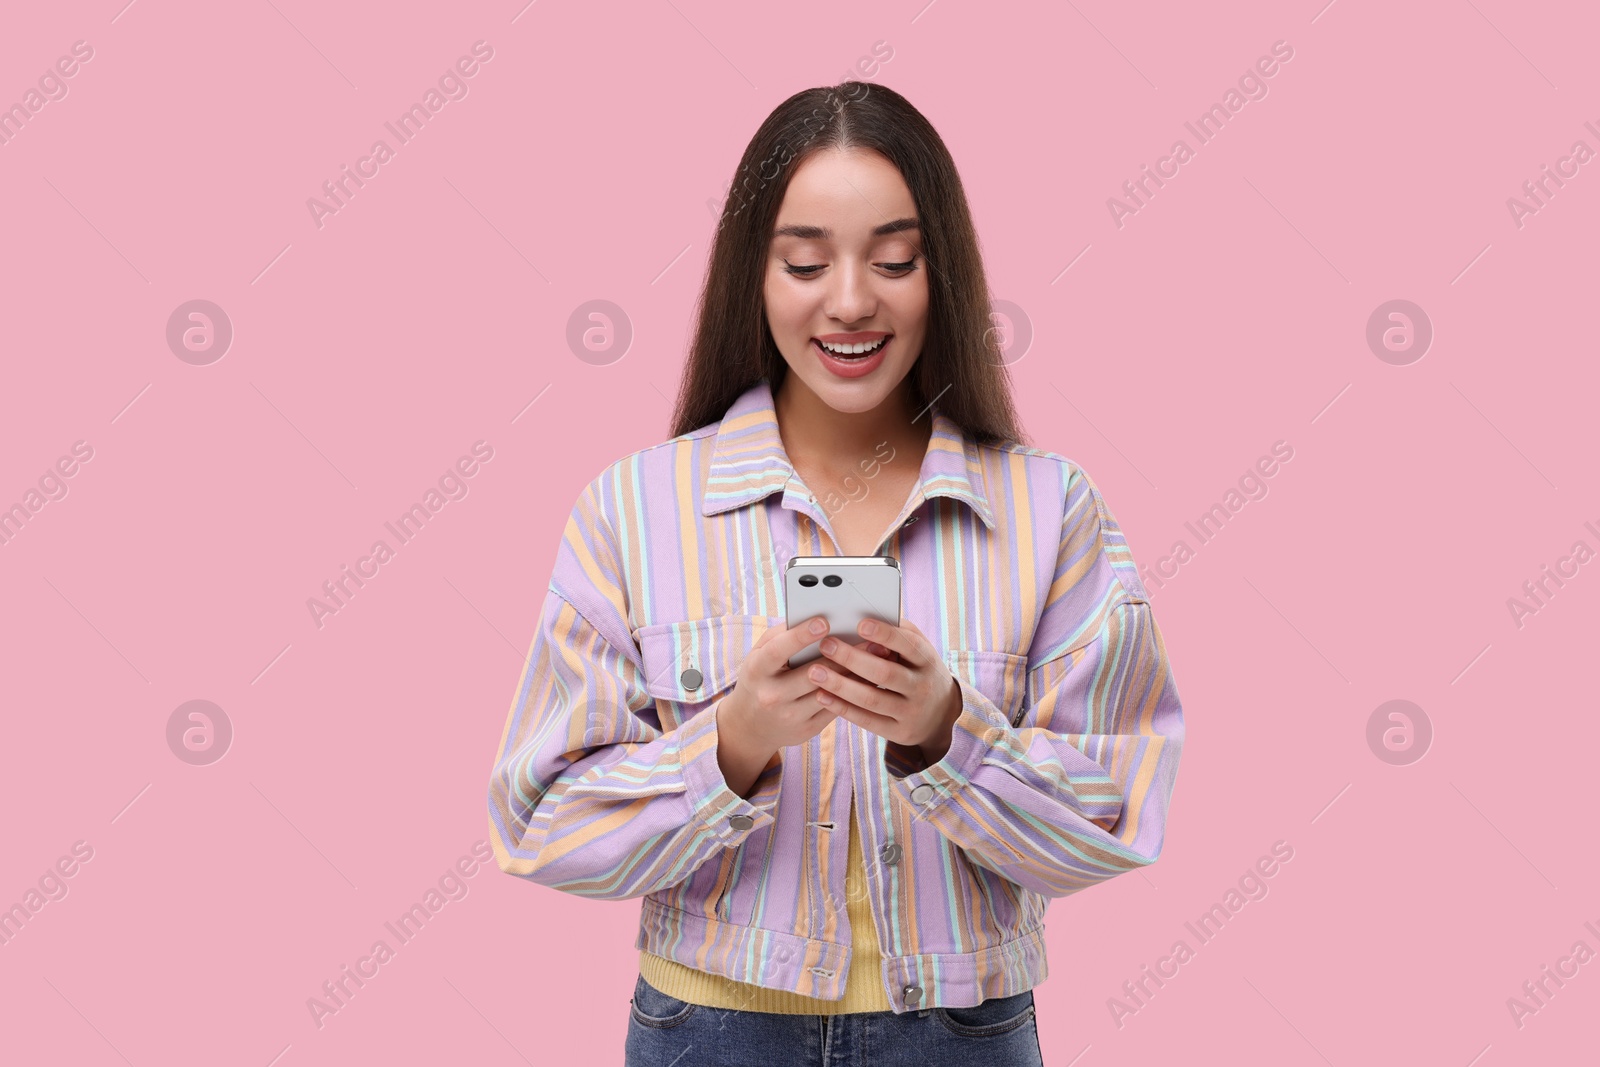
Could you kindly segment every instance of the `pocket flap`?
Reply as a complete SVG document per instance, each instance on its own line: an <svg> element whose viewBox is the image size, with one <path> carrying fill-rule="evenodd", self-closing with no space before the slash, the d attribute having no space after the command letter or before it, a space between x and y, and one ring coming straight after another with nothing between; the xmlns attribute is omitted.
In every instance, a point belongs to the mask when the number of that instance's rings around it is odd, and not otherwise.
<svg viewBox="0 0 1600 1067"><path fill-rule="evenodd" d="M1027 679L1027 656L991 650L950 649L943 654L951 673L961 677L995 704L1013 727L1021 717L1026 707L1024 699Z"/></svg>
<svg viewBox="0 0 1600 1067"><path fill-rule="evenodd" d="M783 619L758 616L729 615L697 620L654 624L640 628L635 634L643 664L643 687L653 697L683 703L701 703L714 697L734 685L740 665L757 640L771 626L781 624Z"/></svg>

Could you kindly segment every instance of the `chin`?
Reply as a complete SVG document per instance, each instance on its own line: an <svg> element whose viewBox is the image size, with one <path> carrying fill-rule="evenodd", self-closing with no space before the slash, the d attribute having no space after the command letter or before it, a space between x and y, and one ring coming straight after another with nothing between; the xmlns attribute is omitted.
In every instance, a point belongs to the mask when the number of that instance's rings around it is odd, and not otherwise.
<svg viewBox="0 0 1600 1067"><path fill-rule="evenodd" d="M879 407L888 394L888 390L858 386L845 386L845 387L818 391L819 395L828 406L841 413L862 414L872 411Z"/></svg>
<svg viewBox="0 0 1600 1067"><path fill-rule="evenodd" d="M795 361L787 360L789 374L798 377L808 389L832 409L844 413L865 413L876 409L903 384L916 360L899 366L883 365L869 375L856 379L840 378L813 362L805 362L803 371L797 370ZM802 356L802 361L810 361L811 357L808 349Z"/></svg>
<svg viewBox="0 0 1600 1067"><path fill-rule="evenodd" d="M905 377L905 370L894 371L888 368L882 368L867 379L849 380L838 378L825 371L800 376L806 385L831 408L842 413L866 413L878 408L894 391Z"/></svg>

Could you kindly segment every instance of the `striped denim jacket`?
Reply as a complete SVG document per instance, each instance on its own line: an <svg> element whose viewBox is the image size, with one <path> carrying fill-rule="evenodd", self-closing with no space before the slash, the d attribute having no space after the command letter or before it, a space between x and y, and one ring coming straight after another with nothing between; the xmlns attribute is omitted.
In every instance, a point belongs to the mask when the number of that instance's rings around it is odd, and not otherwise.
<svg viewBox="0 0 1600 1067"><path fill-rule="evenodd" d="M1036 987L1047 976L1043 919L1049 901L1152 863L1160 852L1184 734L1181 704L1159 629L1124 536L1093 482L1073 461L1041 449L975 444L937 408L919 480L880 551L901 561L904 614L936 645L960 688L963 705L946 755L925 769L894 758L881 737L839 718L806 743L779 751L743 798L728 788L717 763L717 708L750 648L768 627L784 622L782 570L790 556L838 554L828 515L795 473L782 446L768 381L745 391L719 422L617 460L587 485L571 512L526 663L509 711L487 794L493 849L502 871L586 898L643 899L636 947L738 981L836 1001L843 995L852 949L844 896L848 840L843 822L854 794L887 995L893 1010L969 1006Z"/></svg>

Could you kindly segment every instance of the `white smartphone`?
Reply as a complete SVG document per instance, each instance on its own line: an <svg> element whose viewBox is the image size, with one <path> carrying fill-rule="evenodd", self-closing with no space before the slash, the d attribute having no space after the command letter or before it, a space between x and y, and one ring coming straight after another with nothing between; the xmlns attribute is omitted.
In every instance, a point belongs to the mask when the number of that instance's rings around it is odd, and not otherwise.
<svg viewBox="0 0 1600 1067"><path fill-rule="evenodd" d="M871 618L900 626L902 585L899 561L889 555L792 557L785 569L786 623L791 630L817 615L825 615L829 624L828 634L853 645L865 642L856 630L861 620ZM820 657L820 638L790 657L788 664L793 669Z"/></svg>

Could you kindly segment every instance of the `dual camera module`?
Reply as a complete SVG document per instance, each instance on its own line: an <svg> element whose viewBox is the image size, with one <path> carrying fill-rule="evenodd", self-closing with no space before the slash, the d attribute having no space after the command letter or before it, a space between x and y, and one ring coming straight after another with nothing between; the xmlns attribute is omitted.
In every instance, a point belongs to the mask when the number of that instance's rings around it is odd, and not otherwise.
<svg viewBox="0 0 1600 1067"><path fill-rule="evenodd" d="M818 584L818 577L813 574L804 574L798 577L798 584L804 587L812 587ZM821 579L823 586L836 587L842 585L842 578L835 574L828 574Z"/></svg>

